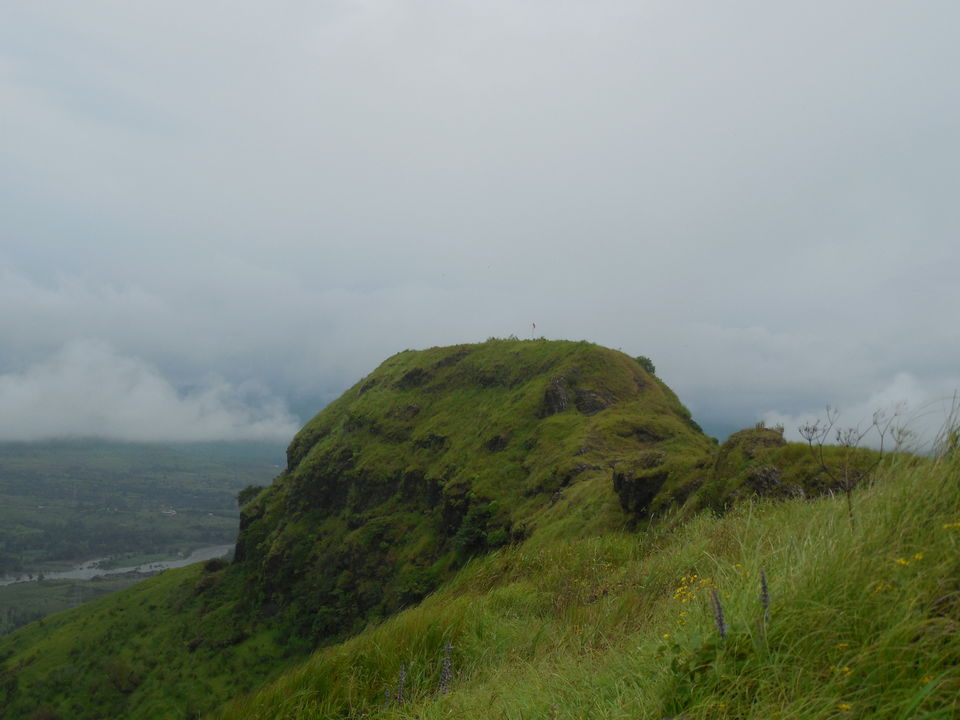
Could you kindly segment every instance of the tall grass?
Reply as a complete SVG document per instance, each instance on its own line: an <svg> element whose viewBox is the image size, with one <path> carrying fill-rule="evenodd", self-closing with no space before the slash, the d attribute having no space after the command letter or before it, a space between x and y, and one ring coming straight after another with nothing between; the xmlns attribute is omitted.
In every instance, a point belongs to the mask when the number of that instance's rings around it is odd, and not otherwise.
<svg viewBox="0 0 960 720"><path fill-rule="evenodd" d="M882 470L874 486L858 492L858 524L851 529L843 499L744 504L722 518L704 514L674 529L554 542L533 549L513 548L472 562L448 585L422 603L336 647L326 649L257 694L234 701L217 716L223 719L310 718L653 718L847 718L934 719L960 715L960 459L924 463L895 462ZM405 703L384 703L384 688L395 684L402 665L405 669ZM446 693L439 692L447 643L451 645ZM718 634L716 605L721 605L726 638Z"/></svg>

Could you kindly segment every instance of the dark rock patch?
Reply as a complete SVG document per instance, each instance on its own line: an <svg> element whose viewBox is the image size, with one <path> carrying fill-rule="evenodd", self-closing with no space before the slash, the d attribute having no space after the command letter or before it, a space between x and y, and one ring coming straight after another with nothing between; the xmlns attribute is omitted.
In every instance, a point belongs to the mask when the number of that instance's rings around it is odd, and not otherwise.
<svg viewBox="0 0 960 720"><path fill-rule="evenodd" d="M431 377L430 373L420 368L413 368L405 373L395 385L396 389L407 390L419 387L426 383Z"/></svg>
<svg viewBox="0 0 960 720"><path fill-rule="evenodd" d="M400 494L403 499L409 501L420 501L428 507L434 507L441 499L441 480L434 478L428 478L422 470L410 470L403 474L400 484Z"/></svg>
<svg viewBox="0 0 960 720"><path fill-rule="evenodd" d="M476 381L482 388L501 387L506 387L510 385L511 375L510 368L502 364L496 366L490 370L479 370L476 375Z"/></svg>
<svg viewBox="0 0 960 720"><path fill-rule="evenodd" d="M435 363L433 368L439 369L453 366L469 355L471 351L466 349L462 349L448 355Z"/></svg>
<svg viewBox="0 0 960 720"><path fill-rule="evenodd" d="M782 473L774 466L766 465L750 469L744 485L752 490L758 495L763 496L772 494L780 484Z"/></svg>
<svg viewBox="0 0 960 720"><path fill-rule="evenodd" d="M470 506L469 485L462 482L451 482L442 488L441 503L441 533L450 538L461 524Z"/></svg>
<svg viewBox="0 0 960 720"><path fill-rule="evenodd" d="M441 449L446 445L447 437L431 433L425 437L414 440L415 447L426 449Z"/></svg>
<svg viewBox="0 0 960 720"><path fill-rule="evenodd" d="M763 497L777 499L782 499L806 496L802 486L791 483L783 482L781 472L777 467L770 465L763 465L752 468L748 471L742 486L734 495L734 499L743 499L751 497Z"/></svg>
<svg viewBox="0 0 960 720"><path fill-rule="evenodd" d="M636 428L631 432L626 434L626 436L632 435L639 443L643 444L658 443L665 439L661 436L645 428Z"/></svg>
<svg viewBox="0 0 960 720"><path fill-rule="evenodd" d="M569 405L567 394L564 386L566 382L564 376L557 376L551 380L546 389L544 394L544 398L539 415L542 419L566 410Z"/></svg>
<svg viewBox="0 0 960 720"><path fill-rule="evenodd" d="M635 474L628 472L614 472L613 477L614 490L619 497L621 506L623 510L638 519L648 518L650 505L668 479L668 474L665 470L661 472Z"/></svg>
<svg viewBox="0 0 960 720"><path fill-rule="evenodd" d="M610 403L605 397L594 391L582 389L578 389L575 394L575 404L578 411L585 415L593 415L607 408Z"/></svg>
<svg viewBox="0 0 960 720"><path fill-rule="evenodd" d="M508 439L501 435L495 435L488 440L485 444L486 449L491 452L500 452L507 448Z"/></svg>

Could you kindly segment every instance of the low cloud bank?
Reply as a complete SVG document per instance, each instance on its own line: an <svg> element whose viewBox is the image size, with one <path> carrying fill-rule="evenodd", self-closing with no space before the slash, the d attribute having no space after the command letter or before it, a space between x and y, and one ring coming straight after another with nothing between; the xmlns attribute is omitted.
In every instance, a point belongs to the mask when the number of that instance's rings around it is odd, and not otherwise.
<svg viewBox="0 0 960 720"><path fill-rule="evenodd" d="M845 403L839 403L831 409L837 413L836 428L841 429L850 427L869 428L875 412L883 412L888 419L895 414L894 424L904 427L912 433L908 449L923 452L932 448L948 420L956 409L960 379L953 378L940 381L923 382L911 373L902 372L897 374L885 384L865 397L855 398ZM774 410L763 413L762 418L768 426L783 424L787 440L802 441L798 428L802 425L826 418L826 406L798 414L783 413ZM879 444L878 434L874 431L865 436L864 445L876 448ZM832 435L827 441L832 444L835 439Z"/></svg>
<svg viewBox="0 0 960 720"><path fill-rule="evenodd" d="M153 366L139 358L122 355L105 343L93 341L75 341L64 346L51 356L21 372L0 374L0 440L22 441L71 437L105 437L135 441L289 440L300 425L281 402L255 386L238 386L212 376L192 390L180 391Z"/></svg>

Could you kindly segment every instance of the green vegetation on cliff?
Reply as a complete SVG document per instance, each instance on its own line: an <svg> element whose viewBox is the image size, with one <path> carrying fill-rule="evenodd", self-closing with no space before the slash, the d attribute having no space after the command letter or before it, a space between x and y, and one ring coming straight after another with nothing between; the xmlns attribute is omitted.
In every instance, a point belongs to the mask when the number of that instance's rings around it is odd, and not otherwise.
<svg viewBox="0 0 960 720"><path fill-rule="evenodd" d="M520 541L563 517L563 532L581 534L622 527L626 520L609 481L614 469L647 488L652 502L667 505L697 464L704 468L713 444L698 428L672 392L627 355L585 343L491 342L394 355L307 424L289 446L287 471L242 509L236 560L247 570L259 604L278 608L297 634L321 641L348 634L423 598L468 557ZM645 475L637 469L646 463L656 470Z"/></svg>
<svg viewBox="0 0 960 720"><path fill-rule="evenodd" d="M219 720L395 719L524 718L628 720L726 720L833 720L837 719L946 720L960 714L960 455L934 463L893 460L870 487L857 493L857 524L851 527L843 497L742 503L723 516L705 512L683 523L639 533L618 533L507 548L471 562L451 582L417 606L335 647L327 648L259 692L237 699L214 716ZM721 637L712 591L719 598L725 637ZM396 697L403 676L403 702Z"/></svg>
<svg viewBox="0 0 960 720"><path fill-rule="evenodd" d="M324 646L314 658L255 697L231 707L230 717L481 717L490 706L502 717L628 717L612 707L637 709L637 697L660 698L643 716L669 715L666 695L641 695L625 666L684 668L713 651L698 615L697 632L675 648L661 637L670 597L683 577L740 578L731 611L747 613L747 588L764 565L780 599L822 559L815 553L794 568L795 549L777 543L776 522L792 542L802 542L803 524L835 516L833 500L811 500L836 489L806 446L784 443L781 432L760 427L737 433L721 446L705 435L673 393L634 358L587 343L491 340L486 343L398 353L311 420L289 445L287 467L270 487L243 491L236 561L167 572L126 591L31 626L1 641L0 698L10 716L164 718L194 717L258 687ZM446 642L456 669L449 695L434 697ZM597 715L577 701L584 672L597 681ZM401 664L410 704L383 706L385 684L396 694ZM671 681L690 696L681 709L696 705L679 669ZM841 528L830 524L824 542L842 546ZM914 458L893 458L902 471L925 465ZM785 499L782 506L751 505L756 498ZM665 645L657 662L636 654L650 650Z"/></svg>

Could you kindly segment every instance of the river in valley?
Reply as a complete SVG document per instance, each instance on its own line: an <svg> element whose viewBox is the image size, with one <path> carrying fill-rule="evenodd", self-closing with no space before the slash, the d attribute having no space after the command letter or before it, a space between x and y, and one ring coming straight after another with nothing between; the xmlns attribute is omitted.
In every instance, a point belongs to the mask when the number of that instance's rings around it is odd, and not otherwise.
<svg viewBox="0 0 960 720"><path fill-rule="evenodd" d="M150 574L168 569L177 568L215 558L222 557L231 552L234 546L232 544L206 547L195 550L188 556L183 558L145 563L140 565L128 567L104 568L100 565L110 558L90 560L76 566L70 570L43 572L44 579L57 580L57 579L88 580L100 576L121 574L131 572ZM29 577L27 572L16 575L0 576L0 586L10 585L19 582L28 582L36 579L38 573L33 573L33 577Z"/></svg>

